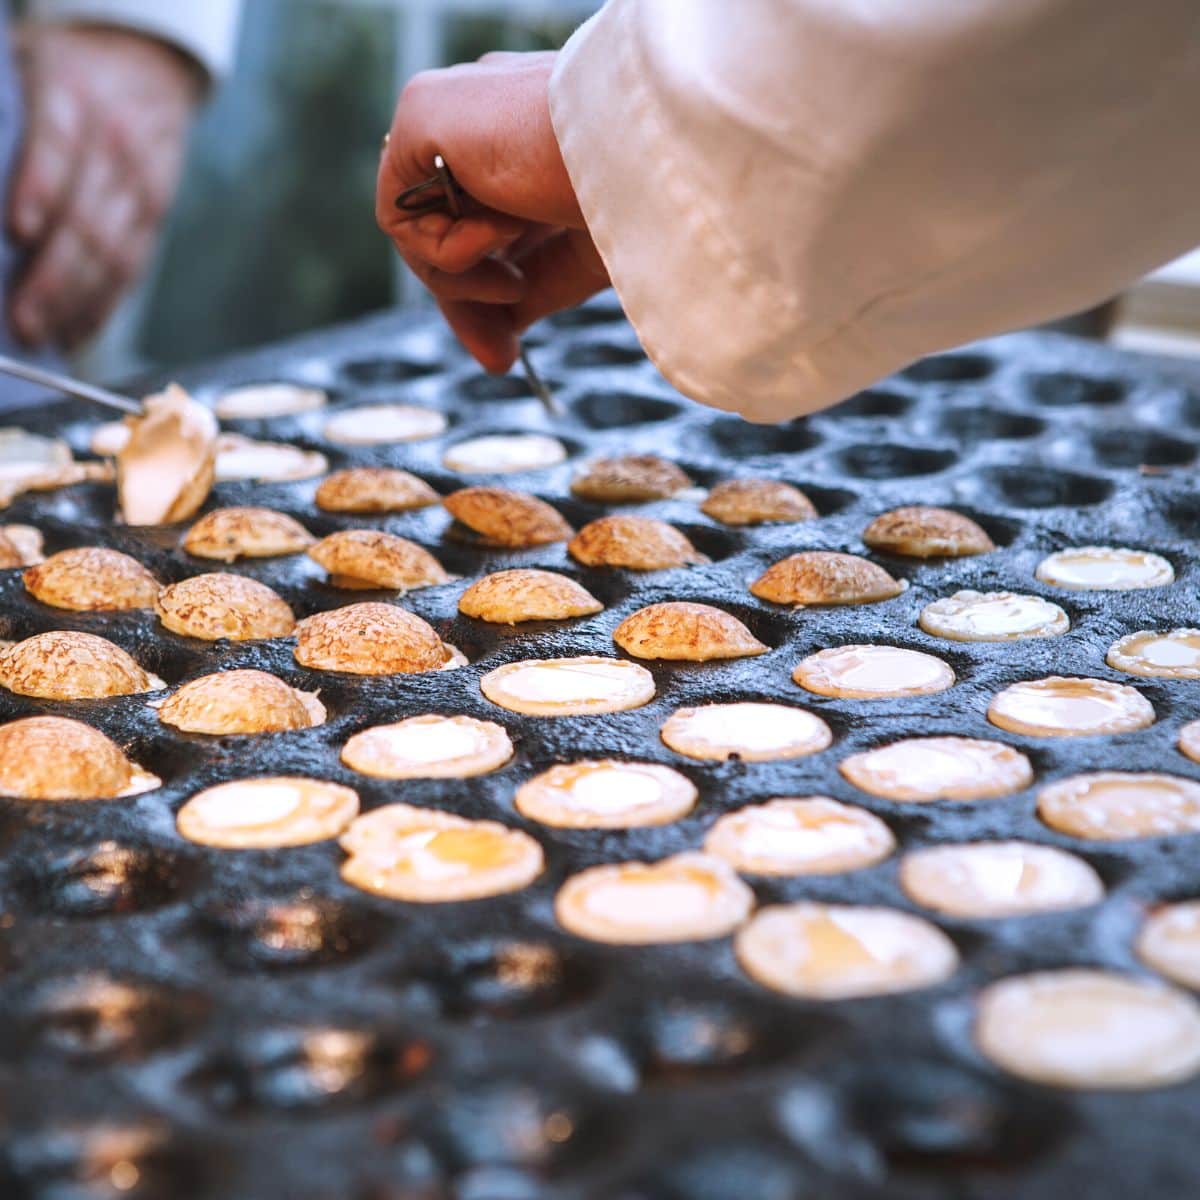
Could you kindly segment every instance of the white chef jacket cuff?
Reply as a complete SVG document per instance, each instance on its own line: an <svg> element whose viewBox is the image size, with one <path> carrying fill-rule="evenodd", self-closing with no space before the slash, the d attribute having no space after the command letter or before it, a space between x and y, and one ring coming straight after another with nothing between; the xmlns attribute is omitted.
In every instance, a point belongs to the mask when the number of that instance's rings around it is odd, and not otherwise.
<svg viewBox="0 0 1200 1200"><path fill-rule="evenodd" d="M220 78L232 68L235 52L240 0L205 0L201 3L170 3L163 0L32 0L30 14L38 20L68 22L75 21L119 26L157 38L178 48L196 60L210 76Z"/></svg>
<svg viewBox="0 0 1200 1200"><path fill-rule="evenodd" d="M802 347L791 298L746 263L721 227L723 214L704 198L681 148L688 146L687 131L676 131L658 94L658 72L643 57L638 5L627 0L613 0L576 32L561 53L550 87L551 115L562 154L591 234L625 310L651 360L673 385L693 399L761 421L775 421L830 404L892 367L875 368L863 346L848 354L850 339L835 339L826 347Z"/></svg>

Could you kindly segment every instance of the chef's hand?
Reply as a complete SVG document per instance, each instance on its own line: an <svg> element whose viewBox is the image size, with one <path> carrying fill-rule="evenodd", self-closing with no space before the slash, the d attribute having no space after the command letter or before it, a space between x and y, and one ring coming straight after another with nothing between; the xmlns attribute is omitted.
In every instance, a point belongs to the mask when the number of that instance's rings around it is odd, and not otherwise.
<svg viewBox="0 0 1200 1200"><path fill-rule="evenodd" d="M95 333L146 265L178 183L190 121L204 89L199 69L180 52L150 37L115 28L26 24L16 28L14 43L23 84L27 125L8 201L7 224L11 236L27 257L10 300L9 321L18 338L32 346L50 343L69 350Z"/></svg>
<svg viewBox="0 0 1200 1200"><path fill-rule="evenodd" d="M609 285L606 271L591 239L561 157L549 114L548 89L555 53L513 54L488 54L477 63L417 74L403 89L381 159L376 200L376 220L415 273L432 292L449 323L468 350L488 371L507 371L518 354L517 335L542 316L577 303ZM441 154L466 195L460 220L438 211L414 217L395 207L398 194L432 175L434 155Z"/></svg>

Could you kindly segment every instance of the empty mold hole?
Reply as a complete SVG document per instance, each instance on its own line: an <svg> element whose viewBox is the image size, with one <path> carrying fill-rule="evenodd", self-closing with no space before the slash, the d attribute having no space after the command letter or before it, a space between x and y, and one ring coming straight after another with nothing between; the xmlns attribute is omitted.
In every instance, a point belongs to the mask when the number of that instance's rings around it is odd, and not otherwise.
<svg viewBox="0 0 1200 1200"><path fill-rule="evenodd" d="M1039 404L1051 407L1061 407L1087 404L1104 406L1120 403L1124 398L1127 390L1119 381L1069 372L1049 372L1032 375L1027 378L1026 384L1035 401Z"/></svg>
<svg viewBox="0 0 1200 1200"><path fill-rule="evenodd" d="M940 423L942 431L951 436L965 441L976 442L999 440L1016 440L1034 437L1045 431L1045 422L1037 417L987 408L972 407L953 409L944 414Z"/></svg>
<svg viewBox="0 0 1200 1200"><path fill-rule="evenodd" d="M1101 503L1111 495L1114 486L1108 481L1099 477L1046 468L1014 466L994 469L983 476L983 482L1003 502L1014 507L1034 509L1061 506L1083 507Z"/></svg>
<svg viewBox="0 0 1200 1200"><path fill-rule="evenodd" d="M459 384L459 390L464 398L474 402L509 402L530 400L536 398L534 391L527 379L519 375L500 375L478 374L468 378ZM553 392L561 386L558 381L545 379L547 385Z"/></svg>
<svg viewBox="0 0 1200 1200"><path fill-rule="evenodd" d="M185 1081L185 1087L216 1111L238 1114L267 1111L304 1112L359 1103L396 1091L424 1074L433 1060L432 1048L422 1040L400 1040L363 1030L323 1027L259 1031L236 1048L224 1050L192 1071Z"/></svg>
<svg viewBox="0 0 1200 1200"><path fill-rule="evenodd" d="M208 903L201 911L201 921L221 958L230 966L243 969L311 967L351 958L369 948L378 934L378 919L371 913L322 897L298 897L287 899L246 899Z"/></svg>
<svg viewBox="0 0 1200 1200"><path fill-rule="evenodd" d="M439 369L436 365L407 359L387 358L368 358L355 360L345 363L341 369L343 376L352 382L361 386L375 386L401 383L433 374Z"/></svg>
<svg viewBox="0 0 1200 1200"><path fill-rule="evenodd" d="M425 968L401 977L397 983L411 1005L454 1020L503 1019L539 1015L575 1005L593 993L598 983L595 970L581 958L544 942L509 941L498 944L474 945L429 969Z"/></svg>
<svg viewBox="0 0 1200 1200"><path fill-rule="evenodd" d="M852 418L879 419L900 417L909 411L913 404L913 399L899 392L878 388L863 391L842 402L829 411L830 416Z"/></svg>
<svg viewBox="0 0 1200 1200"><path fill-rule="evenodd" d="M957 454L952 450L909 446L892 443L862 443L850 446L841 452L838 460L848 473L861 478L877 480L932 474L945 470L956 462Z"/></svg>
<svg viewBox="0 0 1200 1200"><path fill-rule="evenodd" d="M714 1146L710 1141L639 1178L634 1191L627 1193L631 1200L730 1200L734 1198L776 1198L788 1200L834 1194L794 1154L789 1156L752 1142L733 1145L719 1143Z"/></svg>
<svg viewBox="0 0 1200 1200"><path fill-rule="evenodd" d="M1179 465L1193 461L1197 448L1190 443L1154 431L1132 428L1104 430L1093 435L1091 440L1095 457L1105 464L1117 467L1136 467L1144 465Z"/></svg>
<svg viewBox="0 0 1200 1200"><path fill-rule="evenodd" d="M584 394L571 405L574 413L585 425L594 430L607 430L671 420L682 411L681 406L671 401L631 392L592 391Z"/></svg>
<svg viewBox="0 0 1200 1200"><path fill-rule="evenodd" d="M645 355L640 346L608 342L583 343L572 347L565 352L562 361L566 367L578 369L629 366L645 362Z"/></svg>
<svg viewBox="0 0 1200 1200"><path fill-rule="evenodd" d="M917 383L968 383L982 380L994 373L995 362L986 355L967 353L955 353L930 356L913 363L901 372L904 377Z"/></svg>
<svg viewBox="0 0 1200 1200"><path fill-rule="evenodd" d="M804 452L819 444L823 438L803 419L795 420L777 425L755 424L737 417L718 417L711 421L707 431L708 440L723 454L734 456L758 456Z"/></svg>

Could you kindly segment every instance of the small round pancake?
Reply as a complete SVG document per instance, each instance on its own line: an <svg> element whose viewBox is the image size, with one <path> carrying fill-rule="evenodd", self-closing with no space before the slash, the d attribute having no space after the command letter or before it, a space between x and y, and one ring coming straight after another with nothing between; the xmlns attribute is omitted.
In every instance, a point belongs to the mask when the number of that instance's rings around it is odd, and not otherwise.
<svg viewBox="0 0 1200 1200"><path fill-rule="evenodd" d="M896 801L921 803L936 800L969 801L1002 797L1030 786L1034 777L1029 760L1016 749L995 741L957 737L928 737L905 739L847 757L839 765L839 771L852 785L874 796Z"/></svg>
<svg viewBox="0 0 1200 1200"><path fill-rule="evenodd" d="M525 660L498 667L484 675L480 682L481 691L488 700L513 712L539 716L591 715L629 710L646 704L656 695L653 677L645 668L627 661L595 656L579 656L546 660Z"/></svg>
<svg viewBox="0 0 1200 1200"><path fill-rule="evenodd" d="M917 558L974 556L994 551L996 547L989 536L976 522L962 514L948 509L918 505L898 508L884 513L871 522L863 533L863 543L876 552Z"/></svg>
<svg viewBox="0 0 1200 1200"><path fill-rule="evenodd" d="M450 577L433 555L417 544L404 538L379 530L352 529L334 532L310 547L308 556L329 572L333 586L351 589L388 589L411 590L447 583Z"/></svg>
<svg viewBox="0 0 1200 1200"><path fill-rule="evenodd" d="M1106 657L1107 664L1117 670L1140 676L1179 679L1200 679L1200 629L1184 628L1167 632L1141 631L1123 637L1111 646Z"/></svg>
<svg viewBox="0 0 1200 1200"><path fill-rule="evenodd" d="M587 939L612 944L644 945L716 939L729 935L748 917L754 906L754 894L722 860L694 852L684 852L654 863L636 862L611 863L587 869L567 879L554 901L558 922L571 933Z"/></svg>
<svg viewBox="0 0 1200 1200"><path fill-rule="evenodd" d="M130 431L124 420L118 420L103 422L92 427L89 443L90 453L101 458L115 458L129 441Z"/></svg>
<svg viewBox="0 0 1200 1200"><path fill-rule="evenodd" d="M192 577L162 588L154 607L164 627L176 633L204 640L227 639L237 641L285 637L292 633L295 624L294 615L285 601L269 587L245 576L223 573L211 573Z"/></svg>
<svg viewBox="0 0 1200 1200"><path fill-rule="evenodd" d="M1090 840L1117 840L1148 837L1160 837L1200 832L1200 783L1181 777L1165 774L1102 771L1071 776L1046 787L1038 794L1037 813L1048 826L1067 835Z"/></svg>
<svg viewBox="0 0 1200 1200"><path fill-rule="evenodd" d="M527 834L492 821L473 821L448 813L393 803L356 819L339 841L349 857L340 870L343 878L354 887L392 899L424 903L450 902L481 898L523 889L542 873L544 862L541 846Z"/></svg>
<svg viewBox="0 0 1200 1200"><path fill-rule="evenodd" d="M767 479L749 478L723 481L713 487L700 507L705 514L727 525L734 526L756 525L771 522L799 522L815 519L819 514L810 499L800 490L786 483Z"/></svg>
<svg viewBox="0 0 1200 1200"><path fill-rule="evenodd" d="M1035 578L1055 587L1073 590L1128 590L1160 587L1171 583L1175 576L1170 562L1158 555L1133 549L1089 546L1065 550L1049 555L1036 567Z"/></svg>
<svg viewBox="0 0 1200 1200"><path fill-rule="evenodd" d="M423 440L439 436L447 427L447 421L443 413L420 406L403 404L374 404L342 409L329 417L324 426L323 435L328 441L350 445L368 445Z"/></svg>
<svg viewBox="0 0 1200 1200"><path fill-rule="evenodd" d="M692 479L674 463L655 455L645 454L593 460L571 481L570 491L582 499L600 503L628 503L667 499L694 485Z"/></svg>
<svg viewBox="0 0 1200 1200"><path fill-rule="evenodd" d="M632 656L640 659L700 662L756 656L766 653L769 648L758 640L742 622L728 612L705 604L676 601L647 606L632 614L619 624L613 634L613 642Z"/></svg>
<svg viewBox="0 0 1200 1200"><path fill-rule="evenodd" d="M489 574L468 587L460 598L458 608L464 615L496 624L515 624L528 621L569 619L594 614L603 610L603 604L577 582L554 572L537 569L512 569Z"/></svg>
<svg viewBox="0 0 1200 1200"><path fill-rule="evenodd" d="M354 467L332 473L318 486L315 496L316 506L327 511L364 514L397 513L439 504L442 499L435 490L418 477L400 469L381 467Z"/></svg>
<svg viewBox="0 0 1200 1200"><path fill-rule="evenodd" d="M516 548L526 548L568 540L575 532L557 510L536 496L506 489L489 487L471 487L458 490L445 498L444 505L455 519L478 535L486 545Z"/></svg>
<svg viewBox="0 0 1200 1200"><path fill-rule="evenodd" d="M396 723L371 727L351 736L341 752L341 762L359 773L384 779L449 778L473 777L494 771L510 760L514 752L509 734L498 724L461 715L447 716L428 714L408 718Z"/></svg>
<svg viewBox="0 0 1200 1200"><path fill-rule="evenodd" d="M742 969L759 984L787 995L820 1000L834 1000L899 993L930 987L951 977L960 959L952 941L939 929L921 918L890 908L800 902L762 908L736 936L735 951Z"/></svg>
<svg viewBox="0 0 1200 1200"><path fill-rule="evenodd" d="M1178 740L1178 748L1185 756L1196 762L1200 762L1200 719L1189 723L1181 728Z"/></svg>
<svg viewBox="0 0 1200 1200"><path fill-rule="evenodd" d="M36 527L24 524L6 524L0 526L0 567L27 567L39 564L44 560L44 539L42 533Z"/></svg>
<svg viewBox="0 0 1200 1200"><path fill-rule="evenodd" d="M1017 841L938 845L909 852L900 860L899 884L914 902L957 918L1001 918L1083 907L1100 902L1105 894L1102 882L1091 866L1077 856L1051 846Z"/></svg>
<svg viewBox="0 0 1200 1200"><path fill-rule="evenodd" d="M693 809L698 791L689 779L670 768L655 764L607 760L559 764L525 782L516 792L515 809L529 819L560 828L615 829L663 825L678 820Z"/></svg>
<svg viewBox="0 0 1200 1200"><path fill-rule="evenodd" d="M312 411L323 407L327 402L327 395L322 389L283 382L246 383L229 389L218 395L214 405L215 416L223 420L269 419Z"/></svg>
<svg viewBox="0 0 1200 1200"><path fill-rule="evenodd" d="M777 798L760 805L749 806L721 817L710 829L704 841L705 851L730 863L739 873L786 876L837 874L865 868L888 857L895 849L895 839L887 825L868 811L820 795L801 798Z"/></svg>
<svg viewBox="0 0 1200 1200"><path fill-rule="evenodd" d="M211 511L194 524L188 531L182 543L184 550L193 556L230 563L241 557L250 558L276 557L298 553L313 545L316 539L296 520L284 513L269 509L253 507L231 507Z"/></svg>
<svg viewBox="0 0 1200 1200"><path fill-rule="evenodd" d="M303 845L338 837L359 812L359 798L352 789L329 782L301 777L265 777L237 780L206 789L192 796L180 809L176 819L179 832L184 837L199 844L230 849L264 849Z"/></svg>
<svg viewBox="0 0 1200 1200"><path fill-rule="evenodd" d="M127 555L103 547L79 547L62 551L27 569L23 576L25 587L38 601L53 607L75 611L114 611L154 607L161 585L141 563Z"/></svg>
<svg viewBox="0 0 1200 1200"><path fill-rule="evenodd" d="M1113 735L1145 728L1155 721L1155 712L1149 701L1132 687L1098 679L1055 677L1017 683L1003 690L994 697L987 711L988 721L1007 731L1027 736L1048 737Z"/></svg>
<svg viewBox="0 0 1200 1200"><path fill-rule="evenodd" d="M52 700L79 700L138 694L162 689L166 686L161 679L144 671L125 650L104 638L77 631L49 631L18 642L0 654L0 685L17 694Z"/></svg>
<svg viewBox="0 0 1200 1200"><path fill-rule="evenodd" d="M774 564L749 586L751 593L770 602L789 605L852 605L874 603L893 598L905 590L907 581L898 581L881 567L855 555L825 551L807 551L790 556Z"/></svg>
<svg viewBox="0 0 1200 1200"><path fill-rule="evenodd" d="M558 439L544 435L530 434L488 435L466 440L448 448L443 457L443 464L447 469L466 474L492 474L524 472L553 466L565 461L567 457L566 447Z"/></svg>
<svg viewBox="0 0 1200 1200"><path fill-rule="evenodd" d="M964 642L998 642L1057 636L1066 632L1070 625L1068 616L1061 607L1038 596L1009 592L983 592L964 590L930 603L921 611L919 626L933 636Z"/></svg>
<svg viewBox="0 0 1200 1200"><path fill-rule="evenodd" d="M0 795L18 799L51 801L109 799L136 795L160 786L161 780L129 761L121 749L101 732L78 721L48 715L14 720L0 726Z"/></svg>
<svg viewBox="0 0 1200 1200"><path fill-rule="evenodd" d="M162 722L184 732L217 736L242 735L289 731L319 726L326 720L326 711L316 694L300 691L268 672L252 669L236 669L203 676L184 684L168 698L154 705Z"/></svg>
<svg viewBox="0 0 1200 1200"><path fill-rule="evenodd" d="M218 482L254 481L261 482L280 482L306 479L325 474L328 470L328 460L318 452L305 450L290 444L259 441L233 433L224 433L217 439L215 477Z"/></svg>
<svg viewBox="0 0 1200 1200"><path fill-rule="evenodd" d="M416 615L392 605L381 603L360 603L316 614L300 622L295 629L297 643L294 656L301 665L317 669L363 675L379 675L433 671L462 666L466 661L457 650L442 642L433 627Z"/></svg>
<svg viewBox="0 0 1200 1200"><path fill-rule="evenodd" d="M1191 1077L1200 1069L1200 1005L1189 995L1166 985L1097 969L1071 968L1008 977L985 988L980 995L974 1032L982 1054L1003 1070L1034 1083L1070 1089L1147 1089L1164 1087Z"/></svg>
<svg viewBox="0 0 1200 1200"><path fill-rule="evenodd" d="M584 526L568 545L568 553L579 562L587 566L619 567L636 570L659 570L710 561L704 554L700 554L684 534L665 522L652 518L624 515L614 515L597 519Z"/></svg>
<svg viewBox="0 0 1200 1200"><path fill-rule="evenodd" d="M660 736L667 746L676 752L694 759L723 761L733 757L746 761L766 761L807 756L827 748L832 743L832 732L824 721L804 709L754 701L681 708L663 724Z"/></svg>
<svg viewBox="0 0 1200 1200"><path fill-rule="evenodd" d="M857 699L872 699L931 694L946 690L955 684L957 678L952 668L940 658L920 652L893 646L862 644L824 649L802 660L793 671L793 681L808 691L824 696Z"/></svg>
<svg viewBox="0 0 1200 1200"><path fill-rule="evenodd" d="M1140 931L1135 944L1136 953L1147 966L1175 982L1194 990L1200 990L1200 901L1194 900L1164 905L1153 911Z"/></svg>

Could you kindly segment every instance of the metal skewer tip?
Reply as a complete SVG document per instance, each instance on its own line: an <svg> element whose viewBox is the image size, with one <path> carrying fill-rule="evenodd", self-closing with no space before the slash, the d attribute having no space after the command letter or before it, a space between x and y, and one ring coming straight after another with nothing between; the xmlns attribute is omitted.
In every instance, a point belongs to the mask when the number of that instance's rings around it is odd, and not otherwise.
<svg viewBox="0 0 1200 1200"><path fill-rule="evenodd" d="M131 398L19 360L0 355L0 372L75 398L137 416L144 416L144 410L140 404Z"/></svg>
<svg viewBox="0 0 1200 1200"><path fill-rule="evenodd" d="M550 415L557 416L562 415L562 409L558 401L533 365L527 346L523 341L519 343L519 356L523 371L531 388L546 410Z"/></svg>

